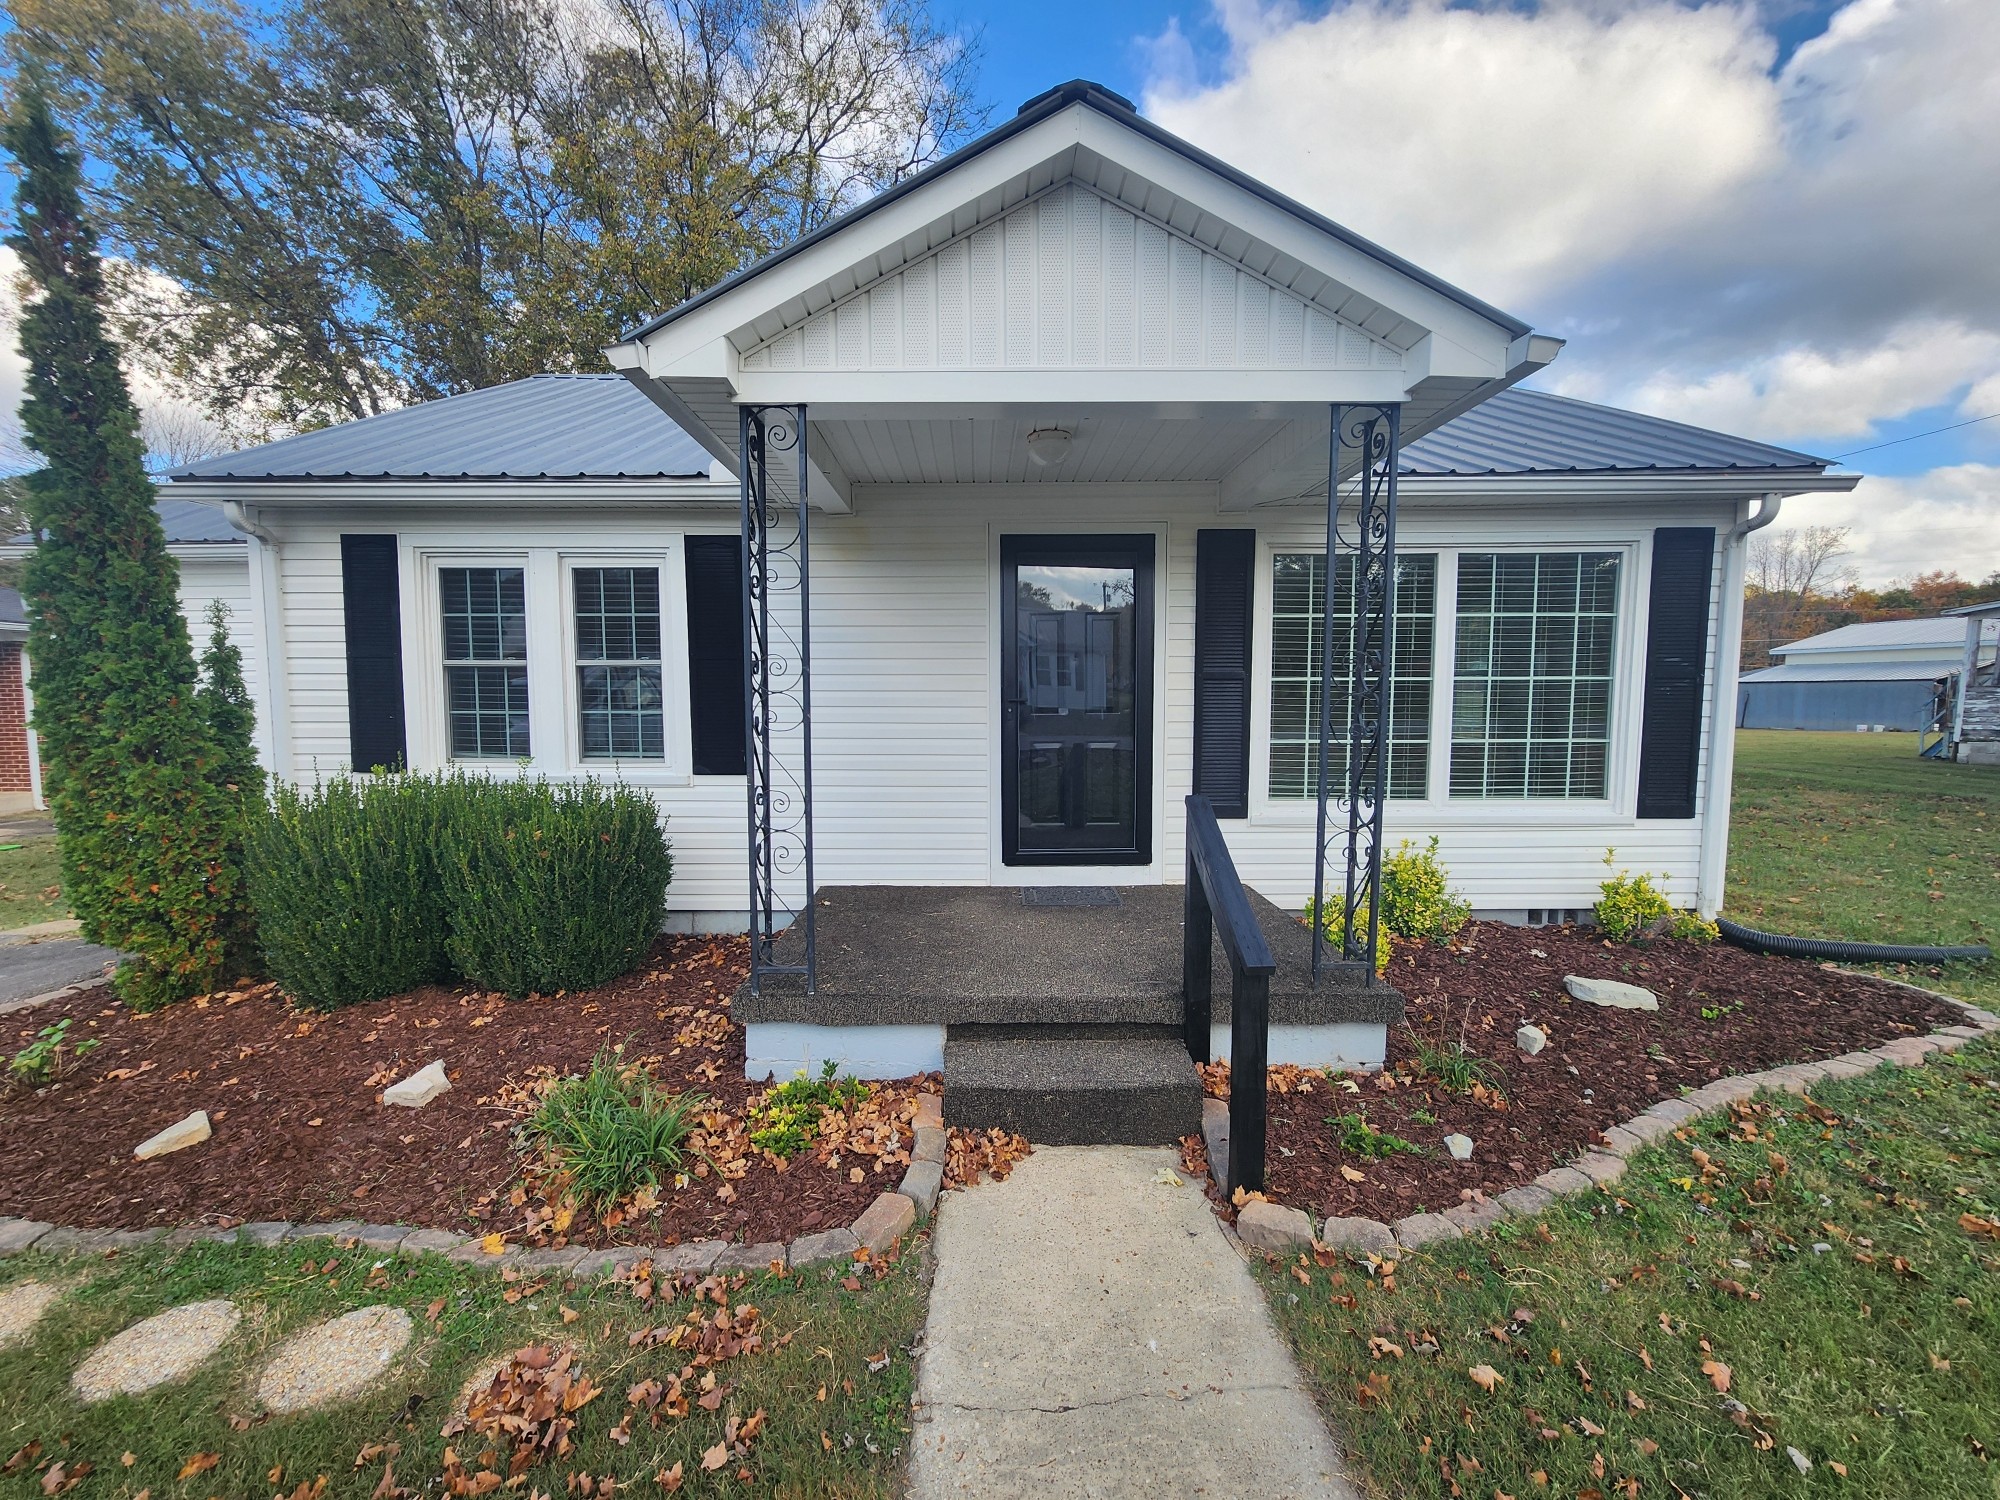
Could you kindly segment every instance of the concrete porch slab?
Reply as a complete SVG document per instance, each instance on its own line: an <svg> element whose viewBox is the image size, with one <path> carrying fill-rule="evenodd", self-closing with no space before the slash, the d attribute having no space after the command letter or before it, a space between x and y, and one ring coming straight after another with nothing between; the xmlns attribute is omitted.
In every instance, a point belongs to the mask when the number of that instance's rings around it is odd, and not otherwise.
<svg viewBox="0 0 2000 1500"><path fill-rule="evenodd" d="M825 886L818 895L818 991L808 997L802 982L787 975L769 979L758 997L739 989L731 1013L739 1023L791 1023L830 1027L984 1024L1180 1025L1182 887L1161 885L1118 888L1116 906L1029 906L1015 887ZM1343 964L1315 990L1310 980L1311 933L1293 916L1251 891L1251 901L1279 968L1271 984L1270 1019L1274 1027L1394 1023L1403 1015L1402 999L1355 964ZM1229 974L1219 940L1212 970L1213 1020L1229 1021ZM802 962L804 937L796 928L779 940L779 962Z"/></svg>

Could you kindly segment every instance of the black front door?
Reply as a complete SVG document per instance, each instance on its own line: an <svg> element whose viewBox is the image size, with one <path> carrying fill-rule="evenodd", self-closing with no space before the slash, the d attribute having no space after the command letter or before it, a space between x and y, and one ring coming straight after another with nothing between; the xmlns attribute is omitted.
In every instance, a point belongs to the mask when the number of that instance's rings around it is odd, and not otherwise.
<svg viewBox="0 0 2000 1500"><path fill-rule="evenodd" d="M1002 541L1002 744L1003 861L1008 865L1150 863L1154 540L1151 536L1003 536Z"/></svg>

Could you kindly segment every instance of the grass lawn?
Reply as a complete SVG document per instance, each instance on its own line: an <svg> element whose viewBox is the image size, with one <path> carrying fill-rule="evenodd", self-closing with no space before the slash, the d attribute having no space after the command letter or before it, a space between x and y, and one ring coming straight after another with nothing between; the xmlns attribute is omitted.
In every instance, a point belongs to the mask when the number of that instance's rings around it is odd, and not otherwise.
<svg viewBox="0 0 2000 1500"><path fill-rule="evenodd" d="M2000 769L1919 760L1913 735L1748 731L1738 734L1726 915L1747 925L1793 935L1928 944L1994 943L2000 931ZM2000 1002L2000 961L1921 972L1884 972L1990 1006Z"/></svg>
<svg viewBox="0 0 2000 1500"><path fill-rule="evenodd" d="M60 872L56 836L44 835L22 840L20 849L0 851L0 931L71 916L71 912L59 889Z"/></svg>
<svg viewBox="0 0 2000 1500"><path fill-rule="evenodd" d="M860 1498L900 1491L914 1372L909 1351L921 1326L926 1295L921 1239L882 1277L847 1264L752 1280L729 1299L756 1307L766 1348L715 1366L726 1393L719 1407L650 1425L642 1409L623 1443L612 1431L628 1413L628 1387L679 1373L688 1356L663 1343L634 1347L630 1336L652 1326L664 1334L692 1310L693 1301L640 1303L626 1286L603 1280L531 1290L433 1258L376 1260L320 1242L271 1250L210 1245L88 1261L21 1255L0 1262L0 1288L29 1277L74 1282L65 1299L43 1316L30 1342L7 1349L7 1398L0 1402L0 1460L35 1441L40 1453L0 1477L0 1497L42 1496L50 1462L93 1465L81 1496L372 1496L484 1492L439 1486L446 1446L472 1471L482 1451L497 1448L503 1475L506 1446L467 1430L448 1440L440 1435L469 1376L496 1356L530 1343L567 1344L600 1395L576 1411L575 1452L530 1468L518 1494L665 1494L655 1475L681 1464L681 1493ZM259 1364L277 1340L311 1322L378 1302L408 1308L419 1331L391 1375L354 1403L317 1414L261 1419L253 1395ZM69 1373L101 1340L170 1305L231 1297L246 1315L230 1345L187 1383L86 1408L70 1395ZM715 1474L700 1465L731 1419L748 1419L761 1408L769 1417L745 1456L731 1456ZM213 1467L178 1478L197 1455L216 1455ZM394 1465L394 1484L381 1490L385 1459Z"/></svg>
<svg viewBox="0 0 2000 1500"><path fill-rule="evenodd" d="M1986 1225L2000 1218L2000 1049L1988 1041L1918 1069L1889 1069L1816 1092L1817 1109L1788 1095L1761 1100L1736 1117L1707 1117L1635 1158L1617 1191L1566 1200L1542 1217L1404 1259L1388 1280L1312 1265L1262 1270L1276 1315L1380 1496L1742 1497L1815 1493L1944 1500L2000 1494L2000 1242Z"/></svg>

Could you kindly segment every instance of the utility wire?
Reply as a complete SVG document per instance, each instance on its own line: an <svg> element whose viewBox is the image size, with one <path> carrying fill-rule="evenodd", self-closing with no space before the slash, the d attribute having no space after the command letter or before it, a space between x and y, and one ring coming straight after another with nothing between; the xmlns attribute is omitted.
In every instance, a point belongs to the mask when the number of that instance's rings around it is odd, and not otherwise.
<svg viewBox="0 0 2000 1500"><path fill-rule="evenodd" d="M2000 417L2000 411L1962 422L1855 450L1835 456L1835 462L1866 453L1973 425Z"/></svg>

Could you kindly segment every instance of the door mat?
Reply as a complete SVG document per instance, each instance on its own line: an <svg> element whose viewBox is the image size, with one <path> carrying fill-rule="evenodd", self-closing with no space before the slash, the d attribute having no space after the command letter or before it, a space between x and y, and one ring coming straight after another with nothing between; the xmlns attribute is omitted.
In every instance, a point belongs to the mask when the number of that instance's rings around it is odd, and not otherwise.
<svg viewBox="0 0 2000 1500"><path fill-rule="evenodd" d="M1116 907L1123 904L1115 888L1102 886L1045 886L1021 888L1022 904L1032 907Z"/></svg>

